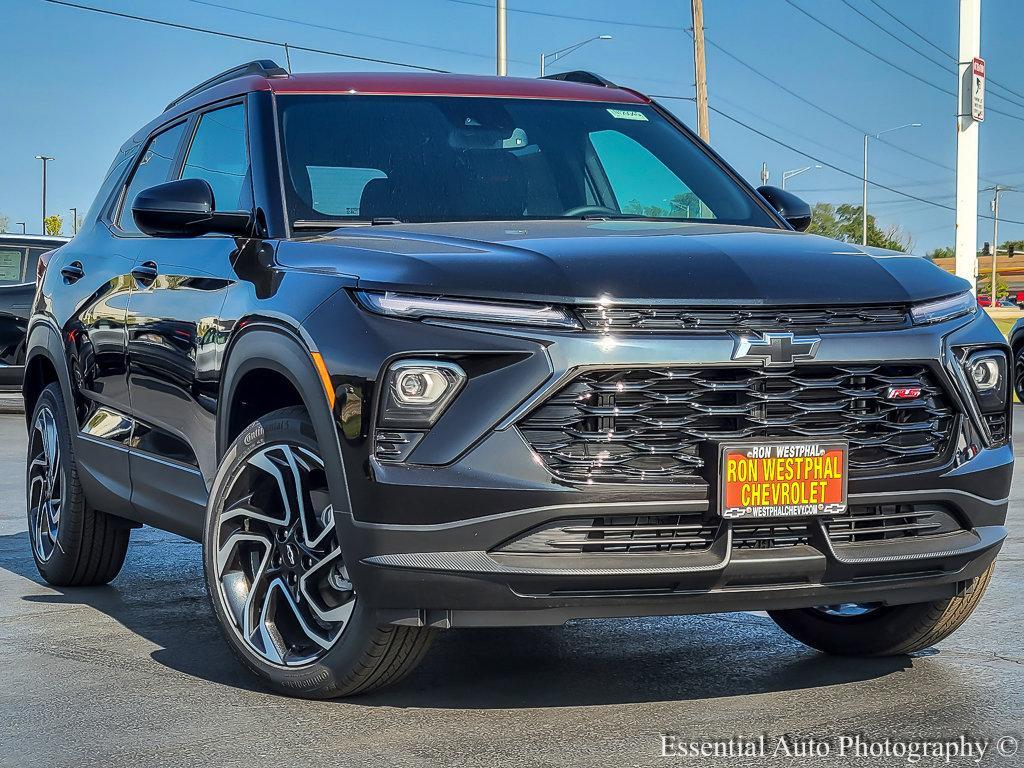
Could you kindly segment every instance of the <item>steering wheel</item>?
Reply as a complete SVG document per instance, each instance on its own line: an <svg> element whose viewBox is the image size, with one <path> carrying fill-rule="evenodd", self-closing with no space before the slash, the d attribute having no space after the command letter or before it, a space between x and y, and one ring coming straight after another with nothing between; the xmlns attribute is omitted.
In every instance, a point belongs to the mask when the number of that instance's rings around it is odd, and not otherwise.
<svg viewBox="0 0 1024 768"><path fill-rule="evenodd" d="M618 217L622 213L608 207L597 205L581 205L564 211L563 217L579 217L587 215L610 215Z"/></svg>

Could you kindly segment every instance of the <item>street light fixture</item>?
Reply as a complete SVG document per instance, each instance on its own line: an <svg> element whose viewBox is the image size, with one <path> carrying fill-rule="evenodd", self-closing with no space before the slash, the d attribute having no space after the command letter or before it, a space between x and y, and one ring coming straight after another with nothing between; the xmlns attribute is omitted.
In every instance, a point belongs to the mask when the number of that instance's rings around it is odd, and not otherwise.
<svg viewBox="0 0 1024 768"><path fill-rule="evenodd" d="M823 168L822 164L816 164L814 165L804 167L783 172L782 176L781 185L784 191L786 188L786 184L789 179L813 169Z"/></svg>
<svg viewBox="0 0 1024 768"><path fill-rule="evenodd" d="M863 189L862 212L862 245L867 245L868 233L868 147L870 138L877 138L886 133L912 127L921 127L922 123L915 122L902 125L892 128L884 130L874 134L865 134L863 145Z"/></svg>
<svg viewBox="0 0 1024 768"><path fill-rule="evenodd" d="M47 162L55 160L55 158L43 155L38 155L34 157L42 162L42 218L41 216L42 226L41 231L44 235L46 232L46 224L45 226L46 214L47 184Z"/></svg>
<svg viewBox="0 0 1024 768"><path fill-rule="evenodd" d="M572 53L587 44L594 41L601 40L612 40L612 35L603 34L598 36L592 37L561 49L548 53L542 53L540 56L540 76L545 77L546 64L548 59L552 62L556 61Z"/></svg>

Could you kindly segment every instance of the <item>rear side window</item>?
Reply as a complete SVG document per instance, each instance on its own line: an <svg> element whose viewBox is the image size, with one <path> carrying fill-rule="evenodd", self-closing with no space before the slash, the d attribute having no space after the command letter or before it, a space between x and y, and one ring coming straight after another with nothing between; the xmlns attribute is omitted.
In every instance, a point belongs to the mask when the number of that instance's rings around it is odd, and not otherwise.
<svg viewBox="0 0 1024 768"><path fill-rule="evenodd" d="M182 170L181 178L195 178L207 180L213 190L216 210L236 210L248 208L249 195L244 193L249 166L246 139L245 109L241 103L204 113L201 118Z"/></svg>
<svg viewBox="0 0 1024 768"><path fill-rule="evenodd" d="M138 164L134 171L124 196L117 226L126 232L135 233L139 232L131 213L131 207L137 195L145 189L167 181L184 128L186 123L179 124L155 136L146 147Z"/></svg>

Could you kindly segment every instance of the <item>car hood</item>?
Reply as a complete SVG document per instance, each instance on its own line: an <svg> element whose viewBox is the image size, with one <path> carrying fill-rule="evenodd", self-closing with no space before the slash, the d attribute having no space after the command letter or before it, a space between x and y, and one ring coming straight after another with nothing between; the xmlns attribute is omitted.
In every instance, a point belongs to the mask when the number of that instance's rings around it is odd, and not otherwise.
<svg viewBox="0 0 1024 768"><path fill-rule="evenodd" d="M600 298L626 303L780 305L904 303L948 296L968 289L968 284L920 257L860 247L793 231L682 222L570 221L484 222L346 227L322 236L284 242L277 257L284 267L335 272L353 277L361 288L500 299L584 303Z"/></svg>

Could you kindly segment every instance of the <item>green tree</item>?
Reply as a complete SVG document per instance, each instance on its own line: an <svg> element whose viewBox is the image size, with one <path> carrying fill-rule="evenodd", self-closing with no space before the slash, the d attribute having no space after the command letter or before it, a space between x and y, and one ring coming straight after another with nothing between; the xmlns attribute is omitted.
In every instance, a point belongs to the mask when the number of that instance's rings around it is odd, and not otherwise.
<svg viewBox="0 0 1024 768"><path fill-rule="evenodd" d="M930 260L945 258L955 258L955 248L947 246L936 248L926 254L926 258Z"/></svg>
<svg viewBox="0 0 1024 768"><path fill-rule="evenodd" d="M44 220L44 229L46 235L55 236L61 235L63 226L63 217L57 214L47 216Z"/></svg>
<svg viewBox="0 0 1024 768"><path fill-rule="evenodd" d="M990 290L991 282L991 271L987 276L983 273L979 276L977 284L977 292L981 294L992 295ZM1008 285L1005 279L997 272L996 275L996 297L1004 297L1008 292Z"/></svg>
<svg viewBox="0 0 1024 768"><path fill-rule="evenodd" d="M860 243L862 239L862 206L845 203L837 206L830 203L819 202L812 208L812 221L808 231L847 243ZM898 251L909 251L912 246L912 239L897 226L884 230L878 227L875 216L868 214L868 245Z"/></svg>
<svg viewBox="0 0 1024 768"><path fill-rule="evenodd" d="M999 246L1000 254L1004 253L1008 253L1010 247L1014 247L1015 256L1024 255L1024 240L1012 240L1010 241L1005 241Z"/></svg>

